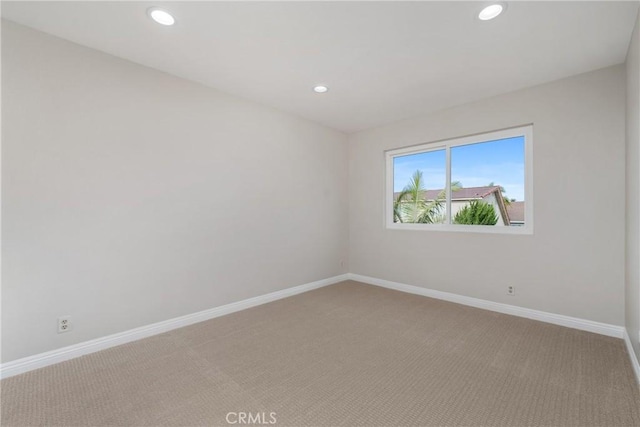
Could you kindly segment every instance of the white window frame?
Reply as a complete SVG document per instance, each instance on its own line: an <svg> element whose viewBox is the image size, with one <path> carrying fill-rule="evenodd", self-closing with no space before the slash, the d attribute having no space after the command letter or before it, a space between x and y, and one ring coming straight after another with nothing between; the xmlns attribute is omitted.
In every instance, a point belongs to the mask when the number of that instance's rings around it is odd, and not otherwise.
<svg viewBox="0 0 640 427"><path fill-rule="evenodd" d="M443 231L504 234L533 234L533 124L511 128L427 143L385 151L385 168L386 179L384 203L384 211L385 225L387 229L398 230ZM524 137L525 186L525 226L507 226L473 225L452 224L450 219L451 205L451 148L458 146L488 142L513 137ZM446 219L444 224L394 223L393 218L394 176L394 158L398 157L443 149L446 153L446 189Z"/></svg>

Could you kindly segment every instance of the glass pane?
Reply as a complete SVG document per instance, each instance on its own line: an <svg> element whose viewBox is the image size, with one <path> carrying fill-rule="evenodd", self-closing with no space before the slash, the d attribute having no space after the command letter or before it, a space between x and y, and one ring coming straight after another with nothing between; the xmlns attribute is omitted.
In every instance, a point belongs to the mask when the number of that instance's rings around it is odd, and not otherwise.
<svg viewBox="0 0 640 427"><path fill-rule="evenodd" d="M446 154L444 149L414 154L394 157L393 171L394 185L394 201L393 208L394 222L411 223L444 223L446 211L445 187L446 177Z"/></svg>
<svg viewBox="0 0 640 427"><path fill-rule="evenodd" d="M453 182L451 203L452 223L473 225L524 226L525 187L524 136L454 147L451 148L451 178Z"/></svg>

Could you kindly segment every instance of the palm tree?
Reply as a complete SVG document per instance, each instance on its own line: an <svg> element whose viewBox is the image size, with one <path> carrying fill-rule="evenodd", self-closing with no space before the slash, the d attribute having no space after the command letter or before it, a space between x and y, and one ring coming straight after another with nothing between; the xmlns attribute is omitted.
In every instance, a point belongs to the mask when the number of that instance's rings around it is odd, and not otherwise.
<svg viewBox="0 0 640 427"><path fill-rule="evenodd" d="M424 185L423 172L417 169L412 176L409 182L399 194L394 203L394 221L399 222L420 223L432 223L430 213L436 213L437 208L437 204L432 202L425 201L425 195L426 189Z"/></svg>
<svg viewBox="0 0 640 427"><path fill-rule="evenodd" d="M435 200L426 200L426 189L424 182L422 171L416 170L412 176L410 181L398 195L394 202L393 208L394 216L394 222L421 223L435 223L442 222L443 217L442 212L446 198L446 193L445 189L441 190L438 194ZM457 181L451 184L452 191L456 191L462 187L461 183Z"/></svg>

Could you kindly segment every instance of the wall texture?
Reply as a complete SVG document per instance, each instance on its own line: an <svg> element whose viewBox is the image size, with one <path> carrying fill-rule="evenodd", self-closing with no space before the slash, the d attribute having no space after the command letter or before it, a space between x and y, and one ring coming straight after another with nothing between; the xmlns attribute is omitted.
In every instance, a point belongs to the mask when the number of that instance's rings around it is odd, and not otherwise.
<svg viewBox="0 0 640 427"><path fill-rule="evenodd" d="M640 345L639 341L640 319L640 68L639 64L640 56L640 14L632 36L626 62L627 84L626 149L626 275L625 300L626 327L637 356L640 360Z"/></svg>
<svg viewBox="0 0 640 427"><path fill-rule="evenodd" d="M499 302L617 325L624 325L624 287L625 215L623 207L625 196L625 71L623 66L615 66L391 125L351 135L349 144L350 224L350 271L354 273ZM388 230L384 227L383 209L384 181L384 150L521 125L533 122L534 156L534 215L535 227L533 235L505 235L455 232ZM507 296L507 285L516 286L516 296Z"/></svg>
<svg viewBox="0 0 640 427"><path fill-rule="evenodd" d="M3 260L2 283L2 358L4 362L346 272L348 251L347 148L345 135L298 118L7 22L2 23L3 144L2 171ZM57 335L57 317L71 314L75 331Z"/></svg>

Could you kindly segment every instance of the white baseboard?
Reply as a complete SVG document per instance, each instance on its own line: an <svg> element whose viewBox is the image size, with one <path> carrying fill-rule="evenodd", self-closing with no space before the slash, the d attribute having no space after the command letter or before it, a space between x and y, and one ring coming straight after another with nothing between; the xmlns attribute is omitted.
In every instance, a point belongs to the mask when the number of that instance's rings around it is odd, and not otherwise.
<svg viewBox="0 0 640 427"><path fill-rule="evenodd" d="M624 331L624 339L626 346L627 351L629 355L634 372L639 385L640 385L640 364L631 343L630 338L626 329Z"/></svg>
<svg viewBox="0 0 640 427"><path fill-rule="evenodd" d="M356 274L350 273L348 275L349 279L369 284L409 293L415 294L497 312L531 319L567 327L591 332L599 334L619 338L623 338L625 327L608 324L562 315L535 310L461 295L424 288L420 287Z"/></svg>
<svg viewBox="0 0 640 427"><path fill-rule="evenodd" d="M305 292L340 282L348 279L348 275L345 274L329 278L285 289L206 310L118 333L43 353L8 362L0 365L0 378L6 378L99 351L172 330L232 313Z"/></svg>
<svg viewBox="0 0 640 427"><path fill-rule="evenodd" d="M415 294L497 312L531 319L553 324L623 339L637 380L640 385L640 364L632 346L628 333L625 327L597 322L568 316L551 313L469 297L459 295L381 279L350 273L346 276L351 280L404 292Z"/></svg>
<svg viewBox="0 0 640 427"><path fill-rule="evenodd" d="M623 339L625 340L636 376L640 383L640 366L633 350L627 333L624 327L509 305L420 287L356 274L349 273L301 285L191 314L73 345L5 363L0 365L0 379L9 377L106 349L228 314L347 280L352 280L405 292L526 318Z"/></svg>

